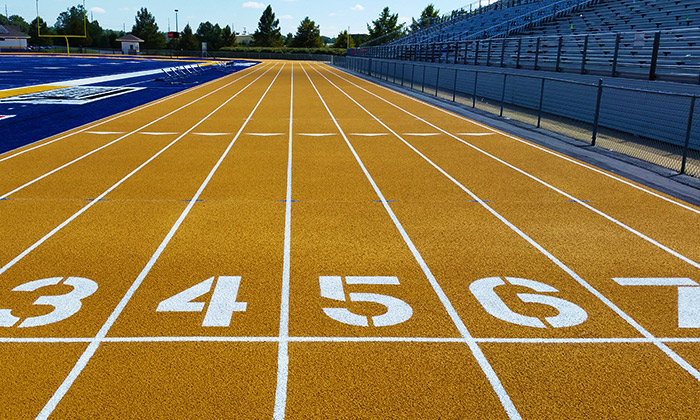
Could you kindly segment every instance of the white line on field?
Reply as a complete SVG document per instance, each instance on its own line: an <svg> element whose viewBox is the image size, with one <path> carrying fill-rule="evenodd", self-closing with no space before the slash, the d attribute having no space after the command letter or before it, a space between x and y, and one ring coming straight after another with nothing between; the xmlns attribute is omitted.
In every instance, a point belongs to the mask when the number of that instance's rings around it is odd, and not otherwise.
<svg viewBox="0 0 700 420"><path fill-rule="evenodd" d="M223 161L268 92L284 67L283 65L235 136L182 213L141 272L97 334L68 375L38 415L36 419L47 419L80 374L103 340L114 323L152 268L184 220ZM243 91L240 91L227 100L186 132L182 136L193 130ZM266 74L268 70L252 82L246 88L254 83Z"/></svg>
<svg viewBox="0 0 700 420"><path fill-rule="evenodd" d="M520 419L521 417L502 384L500 380L478 345L474 342L473 337L457 313L449 299L440 286L421 255L399 221L385 198L366 168L341 127L312 80L302 65L303 70L337 128L383 205L388 214L425 275L427 279L464 341L468 346L491 385L510 419ZM312 66L310 67L332 84L328 79ZM385 124L381 123L387 128Z"/></svg>
<svg viewBox="0 0 700 420"><path fill-rule="evenodd" d="M289 117L288 157L287 174L287 180L285 206L284 256L281 295L279 341L278 349L277 380L273 418L277 420L285 419L287 392L289 359L288 350L289 322L290 279L291 261L291 219L292 197L292 159L294 88L294 63L292 63L291 80L290 112Z"/></svg>

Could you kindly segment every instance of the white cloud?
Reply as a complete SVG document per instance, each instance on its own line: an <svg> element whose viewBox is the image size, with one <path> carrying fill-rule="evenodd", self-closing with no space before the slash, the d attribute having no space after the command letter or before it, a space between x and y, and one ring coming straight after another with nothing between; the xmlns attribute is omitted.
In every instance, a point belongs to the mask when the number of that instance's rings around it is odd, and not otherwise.
<svg viewBox="0 0 700 420"><path fill-rule="evenodd" d="M398 22L399 23L407 23L411 22L411 17L407 17L403 16L405 17L399 17Z"/></svg>
<svg viewBox="0 0 700 420"><path fill-rule="evenodd" d="M365 9L361 4L357 4L351 8L351 10L356 11L364 11Z"/></svg>
<svg viewBox="0 0 700 420"><path fill-rule="evenodd" d="M265 9L266 7L264 4L256 2L250 1L243 3L242 7L245 8L261 9Z"/></svg>
<svg viewBox="0 0 700 420"><path fill-rule="evenodd" d="M92 7L90 10L91 12L103 14L106 13L105 9L98 7Z"/></svg>
<svg viewBox="0 0 700 420"><path fill-rule="evenodd" d="M293 19L293 16L291 15L282 15L284 16L280 16L279 19L284 20L289 20Z"/></svg>

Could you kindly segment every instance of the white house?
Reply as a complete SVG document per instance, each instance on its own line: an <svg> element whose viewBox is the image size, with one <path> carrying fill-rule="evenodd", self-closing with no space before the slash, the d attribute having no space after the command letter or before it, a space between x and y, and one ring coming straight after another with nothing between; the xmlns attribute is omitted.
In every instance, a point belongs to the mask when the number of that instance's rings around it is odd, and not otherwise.
<svg viewBox="0 0 700 420"><path fill-rule="evenodd" d="M0 49L27 49L27 41L30 37L25 33L21 31L20 27L16 26L8 25L0 25Z"/></svg>
<svg viewBox="0 0 700 420"><path fill-rule="evenodd" d="M145 41L137 37L132 34L128 34L116 40L121 43L122 50L124 54L135 55L140 53L140 43Z"/></svg>

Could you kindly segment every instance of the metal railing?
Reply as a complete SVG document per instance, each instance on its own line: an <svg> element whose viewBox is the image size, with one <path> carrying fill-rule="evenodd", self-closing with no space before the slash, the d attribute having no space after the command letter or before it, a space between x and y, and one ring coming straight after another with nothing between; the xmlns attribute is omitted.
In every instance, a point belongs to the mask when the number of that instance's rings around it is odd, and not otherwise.
<svg viewBox="0 0 700 420"><path fill-rule="evenodd" d="M524 37L411 44L352 49L348 53L353 56L439 63L475 65L599 75L668 80L691 83L700 83L700 28L674 30L583 34L577 35Z"/></svg>
<svg viewBox="0 0 700 420"><path fill-rule="evenodd" d="M589 144L621 153L668 168L682 174L700 177L700 107L696 105L698 96L609 85L602 82L588 83L529 75L507 74L495 71L466 69L453 66L449 67L427 64L352 57L334 57L334 65L457 103L554 132Z"/></svg>

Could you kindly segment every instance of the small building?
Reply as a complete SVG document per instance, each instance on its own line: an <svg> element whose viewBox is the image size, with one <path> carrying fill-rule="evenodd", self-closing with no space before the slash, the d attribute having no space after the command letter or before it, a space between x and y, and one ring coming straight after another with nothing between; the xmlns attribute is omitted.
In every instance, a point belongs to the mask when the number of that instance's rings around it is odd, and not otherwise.
<svg viewBox="0 0 700 420"><path fill-rule="evenodd" d="M132 34L128 34L116 40L121 43L121 46L123 54L136 55L140 53L140 43L145 41L137 37Z"/></svg>
<svg viewBox="0 0 700 420"><path fill-rule="evenodd" d="M19 26L7 25L0 25L0 49L23 50L27 49L27 40L31 38L25 33L24 33Z"/></svg>
<svg viewBox="0 0 700 420"><path fill-rule="evenodd" d="M249 34L245 34L247 35L237 35L236 40L239 46L246 46L250 45L253 41L253 36Z"/></svg>

